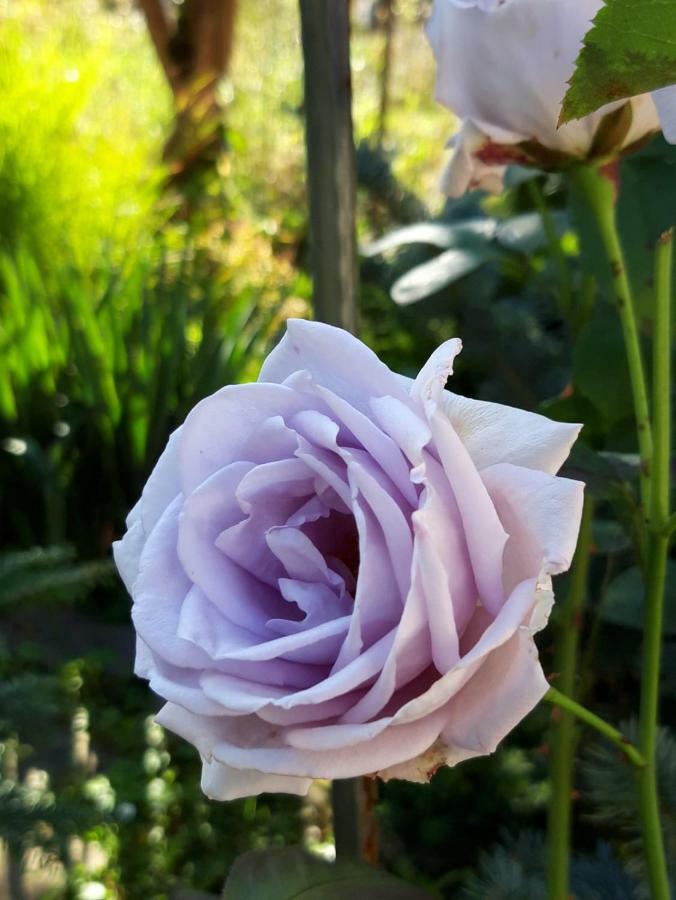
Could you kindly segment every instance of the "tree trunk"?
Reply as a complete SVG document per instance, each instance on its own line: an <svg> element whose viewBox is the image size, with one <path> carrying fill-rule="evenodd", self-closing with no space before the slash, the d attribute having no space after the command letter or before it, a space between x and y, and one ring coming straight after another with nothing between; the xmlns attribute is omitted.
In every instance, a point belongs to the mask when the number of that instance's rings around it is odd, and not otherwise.
<svg viewBox="0 0 676 900"><path fill-rule="evenodd" d="M165 158L175 179L184 179L205 168L212 168L223 150L222 108L218 96L218 84L228 69L233 47L236 0L185 0L180 7L172 12L170 5L160 0L139 0L157 55L173 94L176 113L174 129L165 146Z"/></svg>

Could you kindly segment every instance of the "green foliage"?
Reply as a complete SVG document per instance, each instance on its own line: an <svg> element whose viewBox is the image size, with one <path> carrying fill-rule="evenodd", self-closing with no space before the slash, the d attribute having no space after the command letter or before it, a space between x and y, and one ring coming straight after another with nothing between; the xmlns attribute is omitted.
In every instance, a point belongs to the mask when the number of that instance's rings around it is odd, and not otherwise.
<svg viewBox="0 0 676 900"><path fill-rule="evenodd" d="M640 570L633 565L615 577L609 584L605 601L602 610L603 620L642 631L644 619L644 598L645 590ZM668 564L667 587L665 602L665 612L664 633L666 637L676 637L676 561L670 560Z"/></svg>
<svg viewBox="0 0 676 900"><path fill-rule="evenodd" d="M3 9L3 26L0 38L0 90L4 99L0 111L0 248L14 252L21 246L44 265L66 258L83 270L91 271L103 253L114 254L118 261L133 249L151 221L162 221L153 208L157 201L160 172L154 163L162 127L168 120L168 93L152 58L145 30L137 16L107 13L85 14L73 0L54 5L29 0Z"/></svg>
<svg viewBox="0 0 676 900"><path fill-rule="evenodd" d="M629 378L624 359L624 347L621 329L617 317L612 315L610 310L600 310L581 330L577 337L573 353L573 376L575 388L592 404L602 417L606 428L632 416L631 393Z"/></svg>
<svg viewBox="0 0 676 900"><path fill-rule="evenodd" d="M546 248L548 239L542 216L537 212L522 213L499 220L485 215L466 218L451 207L450 215L437 221L425 221L399 228L374 241L365 242L360 248L361 255L368 259L416 245L425 245L443 250L440 254L413 267L397 278L390 288L391 297L397 304L405 306L432 296L485 264L493 262L508 270L511 263L507 251L518 254L533 254ZM567 217L560 211L552 219L560 235L566 231Z"/></svg>
<svg viewBox="0 0 676 900"><path fill-rule="evenodd" d="M504 845L497 846L491 853L483 853L480 858L478 872L469 876L461 896L467 900L479 900L483 898L494 900L517 900L524 897L530 897L544 900L546 893L544 886L544 843L541 835L533 832L522 832L513 840L507 839Z"/></svg>
<svg viewBox="0 0 676 900"><path fill-rule="evenodd" d="M363 241L362 277L369 289L364 291L362 327L364 337L393 369L414 374L432 350L450 335L462 336L464 348L454 376L455 390L471 392L475 396L530 408L563 391L568 385L571 332L561 316L559 300L560 272L552 260L552 248L540 214L534 213L529 184L520 181L498 202L489 202L476 192L458 201L449 201L441 217L395 230L372 242ZM553 215L555 240L574 276L576 261L575 240L561 209ZM405 299L416 304L394 309L386 296L406 287ZM561 203L560 182L548 178L541 183L554 196L554 205Z"/></svg>
<svg viewBox="0 0 676 900"><path fill-rule="evenodd" d="M482 854L477 873L470 876L459 896L460 900L520 900L526 896L537 900L546 900L548 894L546 886L545 844L543 835L535 832L522 832L512 837L508 837L490 852ZM593 856L579 856L574 859L571 868L571 893L578 900L633 900L636 896L634 883L614 858L606 845L599 844Z"/></svg>
<svg viewBox="0 0 676 900"><path fill-rule="evenodd" d="M561 117L562 122L581 117L610 102L651 91L676 82L676 7L666 0L605 0L585 38L563 105Z"/></svg>
<svg viewBox="0 0 676 900"><path fill-rule="evenodd" d="M73 679L42 671L26 670L5 649L1 664L6 676L0 684L0 837L7 842L10 854L20 857L25 849L35 846L64 858L69 839L73 834L82 833L101 821L101 812L90 800L75 769L67 776L58 778L58 786L51 785L48 771L26 766L35 754L32 744L38 744L43 752L53 749L50 745L72 709L72 699L69 689ZM86 595L96 586L111 581L112 567L109 560L78 564L70 547L47 547L0 555L0 610L7 618L17 609L36 609L46 603L71 602Z"/></svg>
<svg viewBox="0 0 676 900"><path fill-rule="evenodd" d="M59 861L69 888L76 892L95 877L103 880L115 897L119 883L133 896L165 899L178 881L213 890L222 884L229 866L239 853L274 840L300 841L297 797L262 798L256 803L209 804L202 795L199 784L200 756L185 743L167 737L149 714L150 695L145 687L132 680L130 659L121 674L102 658L95 662L95 647L81 646L88 658L55 665L51 661L60 642L51 630L36 654L16 640L16 615L39 616L44 603L71 598L56 578L56 597L50 599L46 576L69 572L73 590L80 596L94 585L94 580L84 576L88 566L72 562L72 551L59 546L0 555L0 580L21 587L22 603L2 605L3 627L11 639L0 655L0 833L10 848L10 858L19 863L25 848L42 848L45 863ZM95 842L100 866L95 870L72 856L72 840L76 835L85 845ZM81 627L85 623L71 618L68 627Z"/></svg>
<svg viewBox="0 0 676 900"><path fill-rule="evenodd" d="M86 831L100 821L100 812L75 792L67 792L57 795L49 789L48 782L35 784L17 783L5 778L0 781L0 835L14 852L36 846L64 856L69 837L73 834Z"/></svg>
<svg viewBox="0 0 676 900"><path fill-rule="evenodd" d="M34 481L34 466L43 470L43 484L50 489L36 506L38 521L51 512L51 533L41 533L33 522L30 527L33 540L71 538L94 554L106 545L105 529L117 528L170 434L195 402L225 384L243 379L255 366L275 308L264 304L255 285L240 287L220 259L209 250L196 245L178 229L124 268L102 265L95 278L87 279L75 269L52 273L46 286L26 254L0 259L0 307L5 304L6 365L4 369L5 466L17 483L7 483L9 498L26 490L26 481ZM67 509L91 491L99 498L96 509L81 509L82 520L66 519ZM25 507L18 501L8 504L25 515ZM10 518L8 528L18 530L18 523ZM24 327L27 310L33 327ZM85 449L97 447L95 455Z"/></svg>
<svg viewBox="0 0 676 900"><path fill-rule="evenodd" d="M380 791L379 819L384 837L381 853L386 864L395 874L443 891L443 896L453 896L452 891L468 873L480 850L495 843L505 829L534 826L545 807L547 792L545 759L532 744L537 738L541 724L536 717L524 723L508 744L488 758L470 760L455 768L440 768L429 786L394 780L382 785Z"/></svg>
<svg viewBox="0 0 676 900"><path fill-rule="evenodd" d="M29 672L24 674L6 679L0 686L0 740L7 739L16 734L20 734L27 740L33 739L47 723L52 727L60 709L60 687L58 679L54 676Z"/></svg>
<svg viewBox="0 0 676 900"><path fill-rule="evenodd" d="M286 848L277 850L253 851L239 858L234 865L225 886L222 900L289 900L301 896L310 900L339 900L350 894L363 900L423 900L430 895L426 892L393 878L379 870L350 860L331 863L310 855L297 848Z"/></svg>
<svg viewBox="0 0 676 900"><path fill-rule="evenodd" d="M612 840L618 843L626 856L629 870L634 874L640 886L638 897L645 897L645 877L637 794L632 770L608 744L594 742L583 756L582 777L584 801L588 816ZM657 772L667 860L670 862L672 884L676 879L676 871L673 867L676 860L676 738L667 728L661 728L658 735L657 754ZM637 725L634 721L621 723L619 727L631 742L637 740Z"/></svg>
<svg viewBox="0 0 676 900"><path fill-rule="evenodd" d="M74 548L54 546L0 555L0 606L9 608L24 603L35 604L73 602L85 596L97 585L112 582L115 570L111 561L106 560L83 563L75 560Z"/></svg>

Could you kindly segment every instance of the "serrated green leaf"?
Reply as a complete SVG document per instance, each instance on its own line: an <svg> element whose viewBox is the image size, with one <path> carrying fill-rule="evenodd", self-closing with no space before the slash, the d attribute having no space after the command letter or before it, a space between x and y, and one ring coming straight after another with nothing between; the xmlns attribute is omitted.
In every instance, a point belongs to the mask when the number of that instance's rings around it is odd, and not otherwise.
<svg viewBox="0 0 676 900"><path fill-rule="evenodd" d="M304 900L342 900L347 897L363 900L429 900L430 895L421 889L401 881L381 871L358 862L348 861L328 862L305 852L299 848L289 847L247 852L235 862L224 888L223 900Z"/></svg>
<svg viewBox="0 0 676 900"><path fill-rule="evenodd" d="M594 19L593 27L586 34L569 87L564 99L560 119L561 123L587 115L605 104L676 83L676 4L671 0L607 0Z"/></svg>

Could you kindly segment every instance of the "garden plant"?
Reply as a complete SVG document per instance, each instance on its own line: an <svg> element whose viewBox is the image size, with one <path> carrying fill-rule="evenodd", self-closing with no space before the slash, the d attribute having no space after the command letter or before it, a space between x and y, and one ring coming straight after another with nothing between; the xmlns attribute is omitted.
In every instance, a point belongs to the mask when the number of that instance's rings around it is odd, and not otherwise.
<svg viewBox="0 0 676 900"><path fill-rule="evenodd" d="M0 887L9 897L138 898L510 898L667 900L676 893L676 612L671 440L676 156L676 7L659 0L304 0L266 4L67 1L61 6L30 0L0 12L0 263L0 488L2 495L0 694Z"/></svg>

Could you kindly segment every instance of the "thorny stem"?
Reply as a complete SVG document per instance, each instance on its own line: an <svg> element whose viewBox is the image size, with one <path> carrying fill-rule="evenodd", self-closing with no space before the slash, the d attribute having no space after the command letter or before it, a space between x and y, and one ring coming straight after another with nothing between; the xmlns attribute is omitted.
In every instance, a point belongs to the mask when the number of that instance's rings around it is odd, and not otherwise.
<svg viewBox="0 0 676 900"><path fill-rule="evenodd" d="M622 326L632 390L641 464L641 496L644 519L643 532L647 549L644 633L638 745L646 764L637 771L640 816L649 885L653 900L669 900L670 890L660 816L656 763L658 724L660 667L669 536L670 358L670 319L672 244L671 232L662 236L656 248L653 373L652 396L654 423L650 421L646 383L630 288L615 215L615 186L600 170L582 165L572 175L595 216L610 262L619 316Z"/></svg>
<svg viewBox="0 0 676 900"><path fill-rule="evenodd" d="M669 518L670 460L670 372L671 332L670 321L672 254L672 232L667 232L658 242L656 250L653 367L653 461L649 519L654 530L648 537L648 561L645 606L643 661L639 723L639 746L649 765L638 776L640 809L649 880L653 898L664 900L670 896L665 853L661 828L656 763L659 705L660 669L669 536L665 533Z"/></svg>
<svg viewBox="0 0 676 900"><path fill-rule="evenodd" d="M622 328L633 399L641 464L641 495L644 515L649 516L649 497L650 471L652 459L652 444L647 387L631 290L615 217L615 184L595 167L582 165L572 170L572 178L589 206L595 218L607 253L611 271L616 305Z"/></svg>

